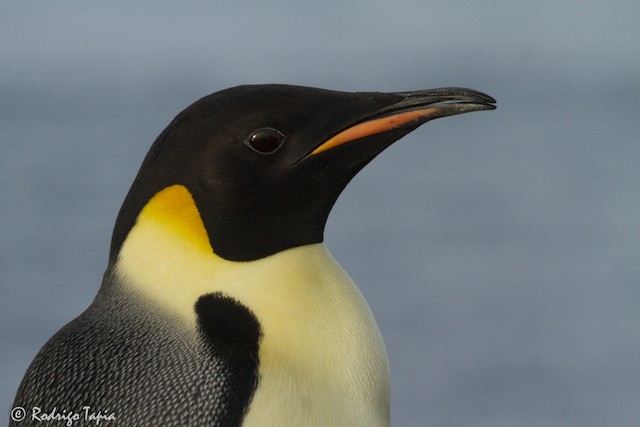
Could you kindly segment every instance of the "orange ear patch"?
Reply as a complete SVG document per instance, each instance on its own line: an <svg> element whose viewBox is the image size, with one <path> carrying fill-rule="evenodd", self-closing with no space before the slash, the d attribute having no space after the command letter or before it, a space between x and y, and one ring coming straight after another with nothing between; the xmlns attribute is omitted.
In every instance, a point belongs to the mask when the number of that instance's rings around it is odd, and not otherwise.
<svg viewBox="0 0 640 427"><path fill-rule="evenodd" d="M210 241L201 217L190 192L183 185L173 185L163 189L154 196L141 211L138 220L152 220L160 224L178 235L182 238L191 243L200 250L207 252L212 252Z"/></svg>

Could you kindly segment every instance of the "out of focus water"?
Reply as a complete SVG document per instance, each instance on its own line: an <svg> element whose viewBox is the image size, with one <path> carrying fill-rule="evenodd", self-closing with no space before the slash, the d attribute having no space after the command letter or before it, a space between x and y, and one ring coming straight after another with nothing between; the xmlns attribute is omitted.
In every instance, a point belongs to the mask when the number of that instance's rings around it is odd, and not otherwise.
<svg viewBox="0 0 640 427"><path fill-rule="evenodd" d="M121 202L150 143L177 112L202 95L240 83L281 82L348 90L401 90L464 84L497 97L499 110L438 120L424 126L381 155L352 182L338 202L327 226L326 243L369 300L386 341L392 367L392 416L394 425L477 426L632 426L640 424L640 107L640 52L637 48L639 5L621 1L616 8L600 2L540 2L527 6L504 2L430 4L416 1L396 6L374 2L356 6L327 2L306 6L301 3L194 5L180 8L163 3L151 10L118 3L103 6L13 5L0 18L2 69L0 80L0 273L1 409L7 414L22 375L44 341L91 303L106 265L111 229Z"/></svg>

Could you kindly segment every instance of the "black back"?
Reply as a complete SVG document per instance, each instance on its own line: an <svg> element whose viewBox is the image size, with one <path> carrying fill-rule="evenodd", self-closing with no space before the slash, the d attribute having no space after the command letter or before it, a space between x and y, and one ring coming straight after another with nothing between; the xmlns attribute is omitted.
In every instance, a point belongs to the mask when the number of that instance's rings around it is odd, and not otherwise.
<svg viewBox="0 0 640 427"><path fill-rule="evenodd" d="M94 302L84 313L63 328L47 342L31 364L18 391L14 405L27 409L27 420L10 424L17 427L43 425L31 420L31 408L36 406L48 413L52 410L82 412L83 406L89 406L92 412L113 413L117 419L115 425L130 426L240 426L258 382L258 350L261 333L259 323L250 311L230 298L218 294L202 296L194 308L199 322L199 330L187 330L181 321L124 287L109 273L105 279L111 286L104 286ZM90 422L79 422L73 425L96 425Z"/></svg>

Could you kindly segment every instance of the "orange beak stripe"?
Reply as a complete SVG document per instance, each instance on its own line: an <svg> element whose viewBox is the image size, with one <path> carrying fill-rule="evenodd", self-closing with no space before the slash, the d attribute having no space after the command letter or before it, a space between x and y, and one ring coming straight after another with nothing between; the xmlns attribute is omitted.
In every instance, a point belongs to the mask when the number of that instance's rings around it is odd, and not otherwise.
<svg viewBox="0 0 640 427"><path fill-rule="evenodd" d="M432 115L437 116L436 112L438 111L438 107L430 107L430 108L408 111L363 122L346 129L332 137L316 148L311 154L315 155L348 142L392 130L413 121Z"/></svg>

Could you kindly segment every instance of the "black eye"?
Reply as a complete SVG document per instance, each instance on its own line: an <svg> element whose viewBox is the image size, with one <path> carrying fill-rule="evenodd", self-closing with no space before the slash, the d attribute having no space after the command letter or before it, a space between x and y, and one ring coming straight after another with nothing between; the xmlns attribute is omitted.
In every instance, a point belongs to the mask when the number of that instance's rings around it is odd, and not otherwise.
<svg viewBox="0 0 640 427"><path fill-rule="evenodd" d="M281 146L284 139L284 135L275 129L265 128L267 129L261 129L254 132L245 140L245 144L255 151L262 154L270 154L276 152Z"/></svg>

